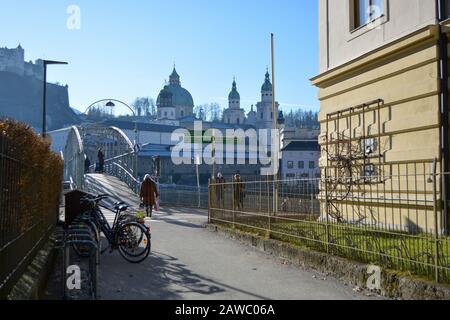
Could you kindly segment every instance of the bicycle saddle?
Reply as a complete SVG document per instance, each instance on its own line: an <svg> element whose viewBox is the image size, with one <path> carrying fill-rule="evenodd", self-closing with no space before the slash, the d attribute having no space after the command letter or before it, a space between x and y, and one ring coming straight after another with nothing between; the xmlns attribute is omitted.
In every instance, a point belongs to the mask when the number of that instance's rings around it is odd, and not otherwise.
<svg viewBox="0 0 450 320"><path fill-rule="evenodd" d="M128 206L123 204L119 205L115 205L114 208L117 211L122 212L127 210L128 208Z"/></svg>

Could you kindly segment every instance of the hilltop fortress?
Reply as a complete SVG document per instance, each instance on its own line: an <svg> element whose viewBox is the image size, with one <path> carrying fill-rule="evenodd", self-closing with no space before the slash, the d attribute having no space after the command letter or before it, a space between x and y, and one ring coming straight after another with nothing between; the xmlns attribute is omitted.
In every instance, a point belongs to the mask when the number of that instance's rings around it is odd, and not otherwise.
<svg viewBox="0 0 450 320"><path fill-rule="evenodd" d="M41 59L36 60L34 64L32 61L26 62L24 58L25 53L23 49L20 44L17 48L13 49L4 48L0 48L0 71L10 72L22 76L33 77L39 80L43 81L43 63Z"/></svg>
<svg viewBox="0 0 450 320"><path fill-rule="evenodd" d="M38 131L41 127L42 123L42 102L43 60L37 60L34 62L25 62L24 58L25 54L24 49L19 45L16 49L0 48L0 118L4 117L8 117L25 122L33 127ZM47 83L47 121L48 129L51 130L78 123L79 119L70 107L68 86Z"/></svg>

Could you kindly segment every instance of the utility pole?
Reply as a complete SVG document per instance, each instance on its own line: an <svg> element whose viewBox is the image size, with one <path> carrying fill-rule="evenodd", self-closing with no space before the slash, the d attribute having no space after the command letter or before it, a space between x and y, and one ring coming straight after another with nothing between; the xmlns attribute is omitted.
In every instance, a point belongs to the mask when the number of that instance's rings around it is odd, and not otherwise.
<svg viewBox="0 0 450 320"><path fill-rule="evenodd" d="M213 127L212 134L212 162L213 166L212 171L212 179L213 183L215 183L216 171L216 165L215 152L216 154L215 145L215 130Z"/></svg>
<svg viewBox="0 0 450 320"><path fill-rule="evenodd" d="M274 143L274 138L273 136L275 133L278 140L278 134L276 134L278 127L277 123L278 117L275 94L276 93L275 88L275 56L274 39L274 35L275 34L271 33L271 46L272 80L272 101L273 123L273 127L274 131L272 134L272 143ZM276 214L278 210L278 170L274 170L273 181L273 213ZM279 153L279 141L276 144L276 149L272 156L273 156L273 167L278 169Z"/></svg>

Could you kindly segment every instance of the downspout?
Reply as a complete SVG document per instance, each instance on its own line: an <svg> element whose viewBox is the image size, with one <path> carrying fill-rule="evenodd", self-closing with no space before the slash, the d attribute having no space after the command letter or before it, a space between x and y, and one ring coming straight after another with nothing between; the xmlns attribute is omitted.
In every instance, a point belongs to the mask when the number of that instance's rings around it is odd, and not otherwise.
<svg viewBox="0 0 450 320"><path fill-rule="evenodd" d="M444 0L436 0L436 20L438 21L439 37L439 59L438 74L440 81L440 89L439 100L440 110L440 145L441 173L448 173L446 174L441 174L441 186L442 190L441 194L442 216L442 230L444 234L447 234L449 229L448 220L448 203L450 187L449 182L449 129L448 123L449 125L448 76L448 50L447 52L448 40L447 35L440 23L446 19L446 6Z"/></svg>

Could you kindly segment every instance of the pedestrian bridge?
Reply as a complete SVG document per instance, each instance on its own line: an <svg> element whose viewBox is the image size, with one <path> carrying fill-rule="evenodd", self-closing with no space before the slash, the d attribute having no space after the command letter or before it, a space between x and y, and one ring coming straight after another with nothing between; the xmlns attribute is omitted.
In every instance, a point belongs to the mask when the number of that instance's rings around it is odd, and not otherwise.
<svg viewBox="0 0 450 320"><path fill-rule="evenodd" d="M139 182L137 172L137 155L134 144L121 129L114 127L107 127L97 124L91 124L80 126L73 126L68 131L65 146L62 154L64 161L64 177L65 181L70 181L73 188L85 189L85 182L89 182L92 176L86 175L86 165L85 161L86 157L90 160L89 172L93 172L97 161L97 153L99 148L102 148L105 158L105 164L104 173L108 175L113 176L133 190L137 192Z"/></svg>

